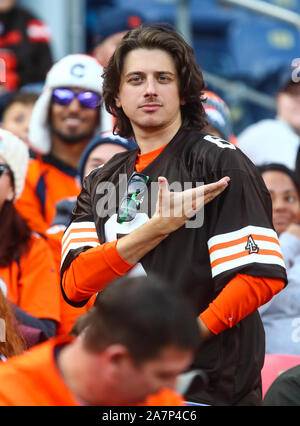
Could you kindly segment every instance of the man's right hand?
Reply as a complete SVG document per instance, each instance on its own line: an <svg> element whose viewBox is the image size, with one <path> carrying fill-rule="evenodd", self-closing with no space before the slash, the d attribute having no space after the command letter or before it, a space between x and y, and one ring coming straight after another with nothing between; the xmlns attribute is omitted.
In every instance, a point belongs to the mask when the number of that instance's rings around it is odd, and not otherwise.
<svg viewBox="0 0 300 426"><path fill-rule="evenodd" d="M155 247L162 241L172 232L184 225L197 211L220 194L227 188L230 177L225 177L216 182L179 192L170 192L167 179L161 176L158 181L159 185L158 198L155 213L150 220L129 234L119 239L118 239L116 247L121 257L130 264L135 265L145 255Z"/></svg>
<svg viewBox="0 0 300 426"><path fill-rule="evenodd" d="M223 192L228 186L230 179L229 177L225 177L216 182L209 184L199 186L195 188L188 189L181 192L170 192L168 182L165 177L159 177L158 180L159 185L158 198L155 212L152 218L160 218L164 231L168 234L174 231L183 225L200 210L203 206L211 201Z"/></svg>

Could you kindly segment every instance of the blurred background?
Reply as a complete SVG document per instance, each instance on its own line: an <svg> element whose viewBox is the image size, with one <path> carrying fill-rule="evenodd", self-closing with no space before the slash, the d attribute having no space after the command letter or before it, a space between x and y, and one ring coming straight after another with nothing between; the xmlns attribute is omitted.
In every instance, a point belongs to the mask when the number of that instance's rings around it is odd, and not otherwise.
<svg viewBox="0 0 300 426"><path fill-rule="evenodd" d="M290 65L294 59L300 57L300 0L84 0L19 0L18 5L25 7L48 25L51 33L50 45L54 62L69 53L91 53L106 32L118 27L118 20L122 20L129 13L133 18L135 13L142 17L143 21L152 22L167 22L175 25L185 38L193 47L199 64L203 70L208 89L217 93L226 101L230 108L235 134L239 133L247 126L263 118L275 117L275 96L283 69Z"/></svg>

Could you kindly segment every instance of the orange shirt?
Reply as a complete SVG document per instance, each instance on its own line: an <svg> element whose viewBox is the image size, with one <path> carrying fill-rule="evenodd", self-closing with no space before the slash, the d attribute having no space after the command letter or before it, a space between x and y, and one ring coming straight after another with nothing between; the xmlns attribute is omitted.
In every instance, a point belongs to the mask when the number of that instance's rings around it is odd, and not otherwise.
<svg viewBox="0 0 300 426"><path fill-rule="evenodd" d="M164 388L158 393L154 395L150 395L146 400L145 403L142 403L138 405L140 406L181 406L185 405L185 403L181 395L180 395L176 392L170 389L166 388Z"/></svg>
<svg viewBox="0 0 300 426"><path fill-rule="evenodd" d="M0 267L0 271L1 287L9 300L16 305L29 314L38 318L48 318L60 322L60 291L57 270L53 258L51 250L44 239L36 234L32 234L29 245L29 250L16 261L5 267Z"/></svg>
<svg viewBox="0 0 300 426"><path fill-rule="evenodd" d="M230 328L236 324L241 320L271 299L276 294L284 288L284 282L280 279L257 277L251 276L244 274L237 274L223 289L217 297L210 303L208 308L199 315L211 332L218 334L228 328Z"/></svg>
<svg viewBox="0 0 300 426"><path fill-rule="evenodd" d="M60 302L61 300L60 309L60 322L57 327L56 332L56 336L64 335L68 335L72 329L76 321L80 316L84 314L93 306L95 302L96 294L93 295L86 304L82 307L74 307L67 303L64 299L61 290L60 292Z"/></svg>
<svg viewBox="0 0 300 426"><path fill-rule="evenodd" d="M56 366L54 355L54 346L60 342L55 339L50 339L44 343L36 346L24 354L10 359L6 362L0 365L0 406L74 406L79 405L73 395L69 390L62 379ZM60 341L64 343L72 339L65 339Z"/></svg>
<svg viewBox="0 0 300 426"><path fill-rule="evenodd" d="M32 230L44 234L50 227L56 215L56 205L61 201L70 197L76 198L80 191L80 185L75 176L76 172L68 166L64 166L58 161L47 155L47 157L39 157L30 161L25 183L24 189L20 197L16 202L15 205L19 212L26 220Z"/></svg>
<svg viewBox="0 0 300 426"><path fill-rule="evenodd" d="M81 307L75 307L66 302L62 294L61 290L59 290L60 296L60 322L57 326L56 335L66 335L70 332L78 317L86 313L89 308L93 306L96 295L97 294L93 295L85 305ZM63 235L63 231L59 231L55 233L47 234L47 241L52 251L56 266L58 276L58 280L60 283L60 274L61 252L61 240Z"/></svg>
<svg viewBox="0 0 300 426"><path fill-rule="evenodd" d="M153 151L143 154L138 154L135 166L136 171L139 173L153 161L163 150L166 146L166 145L163 146Z"/></svg>
<svg viewBox="0 0 300 426"><path fill-rule="evenodd" d="M81 405L68 388L62 378L56 365L54 351L55 347L69 343L74 339L70 337L52 338L46 342L36 346L24 354L10 359L6 362L0 364L0 406L77 406ZM157 394L149 396L145 403L140 405L155 405L159 406L166 405L183 405L182 398L174 391L168 389L164 389Z"/></svg>

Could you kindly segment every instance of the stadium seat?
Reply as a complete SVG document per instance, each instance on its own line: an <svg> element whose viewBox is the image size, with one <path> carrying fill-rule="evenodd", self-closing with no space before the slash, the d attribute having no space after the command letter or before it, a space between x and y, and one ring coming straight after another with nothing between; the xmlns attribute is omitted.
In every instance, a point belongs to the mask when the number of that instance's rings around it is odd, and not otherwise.
<svg viewBox="0 0 300 426"><path fill-rule="evenodd" d="M298 31L294 27L278 21L262 17L255 14L249 14L240 19L234 21L229 32L229 48L231 55L231 63L229 69L232 78L242 78L251 81L261 80L284 64L290 63L295 58L299 56L299 48L300 36Z"/></svg>
<svg viewBox="0 0 300 426"><path fill-rule="evenodd" d="M125 9L133 9L143 14L149 22L168 22L174 24L175 14L175 2L170 1L164 2L157 0L115 0L116 6Z"/></svg>

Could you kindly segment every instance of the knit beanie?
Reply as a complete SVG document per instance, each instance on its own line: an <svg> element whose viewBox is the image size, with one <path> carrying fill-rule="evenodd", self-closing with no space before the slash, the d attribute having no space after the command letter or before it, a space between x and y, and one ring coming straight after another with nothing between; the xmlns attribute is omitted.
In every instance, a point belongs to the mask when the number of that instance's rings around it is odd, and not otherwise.
<svg viewBox="0 0 300 426"><path fill-rule="evenodd" d="M136 28L145 22L145 18L141 12L134 9L126 8L109 8L100 12L94 30L94 41L99 43L108 37L119 32L128 31L132 29Z"/></svg>
<svg viewBox="0 0 300 426"><path fill-rule="evenodd" d="M90 90L102 95L102 86L103 80L102 78L103 68L95 58L85 54L71 54L66 56L54 64L48 72L43 90L35 104L32 112L29 129L29 139L32 149L42 154L46 154L50 152L51 148L51 140L50 127L48 121L48 117L53 89L61 87L78 87L86 90ZM95 131L95 134L100 131L110 131L113 127L113 120L111 115L107 112L103 102L100 108L100 115L99 119L100 125Z"/></svg>
<svg viewBox="0 0 300 426"><path fill-rule="evenodd" d="M89 156L92 151L98 146L102 144L107 143L121 146L128 150L132 150L138 148L138 146L135 141L128 139L115 135L111 132L102 132L95 136L88 144L83 151L79 162L78 171L81 184L82 184L84 177L84 169Z"/></svg>
<svg viewBox="0 0 300 426"><path fill-rule="evenodd" d="M10 132L4 129L0 129L0 157L2 157L10 168L12 172L14 180L14 190L15 194L14 201L21 195L24 185L28 166L29 158L29 151L27 145L19 138Z"/></svg>
<svg viewBox="0 0 300 426"><path fill-rule="evenodd" d="M225 101L213 92L209 91L204 91L203 94L204 94L203 98L207 100L203 102L203 106L206 113L206 118L208 123L217 130L226 141L230 140L232 133L232 126L230 114L230 111Z"/></svg>

